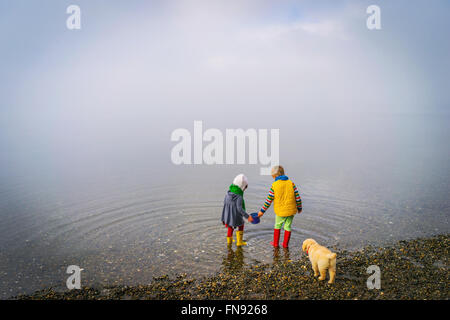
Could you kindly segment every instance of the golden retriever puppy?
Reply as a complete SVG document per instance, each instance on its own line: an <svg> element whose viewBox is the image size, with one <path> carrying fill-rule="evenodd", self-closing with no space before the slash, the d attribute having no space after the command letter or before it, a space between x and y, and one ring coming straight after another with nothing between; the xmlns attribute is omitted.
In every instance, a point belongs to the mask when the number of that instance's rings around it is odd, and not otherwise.
<svg viewBox="0 0 450 320"><path fill-rule="evenodd" d="M327 268L329 273L330 279L328 283L334 283L336 271L336 253L331 252L330 250L325 247L320 245L313 239L306 239L303 243L302 248L308 255L311 262L314 273L314 276L318 276L320 271L319 280L325 280Z"/></svg>

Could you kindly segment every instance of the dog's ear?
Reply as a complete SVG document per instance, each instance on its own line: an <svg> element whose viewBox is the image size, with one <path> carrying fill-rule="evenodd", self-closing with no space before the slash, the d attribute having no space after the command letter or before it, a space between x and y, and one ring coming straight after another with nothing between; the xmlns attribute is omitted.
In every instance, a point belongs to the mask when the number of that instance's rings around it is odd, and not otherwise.
<svg viewBox="0 0 450 320"><path fill-rule="evenodd" d="M303 249L304 247L303 251L309 251L310 247L314 244L318 244L317 243L314 239L310 238L309 238L305 240L303 244Z"/></svg>
<svg viewBox="0 0 450 320"><path fill-rule="evenodd" d="M304 241L302 245L302 251L306 251L308 250L311 243L311 241L310 240L312 239L307 239L305 240Z"/></svg>

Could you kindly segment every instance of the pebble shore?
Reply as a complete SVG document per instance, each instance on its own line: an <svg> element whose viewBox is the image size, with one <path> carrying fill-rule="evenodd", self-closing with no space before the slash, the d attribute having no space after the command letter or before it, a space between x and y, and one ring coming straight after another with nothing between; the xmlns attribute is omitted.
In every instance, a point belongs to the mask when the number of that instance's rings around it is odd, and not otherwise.
<svg viewBox="0 0 450 320"><path fill-rule="evenodd" d="M368 247L358 251L337 251L337 275L335 284L327 284L328 279L322 282L313 276L310 262L305 253L299 260L290 260L286 250L281 247L275 254L276 258L273 264L255 264L247 265L243 261L242 249L230 248L228 258L224 260L221 271L213 276L197 279L181 274L175 277L164 276L153 279L149 284L134 286L120 286L96 288L86 288L62 292L58 292L51 288L45 289L29 295L18 296L11 299L54 300L71 300L75 299L90 300L129 299L174 299L178 300L193 299L328 299L338 300L369 299L433 299L448 300L450 279L449 264L449 234L432 237L399 242L392 246L382 248ZM369 290L367 286L367 266L378 265L381 271L381 288Z"/></svg>

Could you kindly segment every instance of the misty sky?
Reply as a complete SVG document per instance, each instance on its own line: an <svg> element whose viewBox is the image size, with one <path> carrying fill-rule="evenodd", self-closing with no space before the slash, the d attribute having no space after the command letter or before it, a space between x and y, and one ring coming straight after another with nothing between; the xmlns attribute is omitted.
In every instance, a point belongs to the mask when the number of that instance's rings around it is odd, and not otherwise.
<svg viewBox="0 0 450 320"><path fill-rule="evenodd" d="M169 162L170 132L179 127L191 128L194 120L203 120L207 127L226 128L285 128L286 132L293 132L300 119L310 119L309 126L314 127L314 119L329 115L353 118L358 114L447 113L450 100L448 87L450 75L450 3L446 1L212 1L15 1L0 0L0 160L2 173L17 167L27 167L29 162L52 165L71 160L85 165L97 157L108 157L125 163L144 150L153 154L155 167L161 161ZM366 7L372 4L381 6L382 30L371 31L366 28ZM66 25L66 8L71 4L80 5L82 30L67 30Z"/></svg>

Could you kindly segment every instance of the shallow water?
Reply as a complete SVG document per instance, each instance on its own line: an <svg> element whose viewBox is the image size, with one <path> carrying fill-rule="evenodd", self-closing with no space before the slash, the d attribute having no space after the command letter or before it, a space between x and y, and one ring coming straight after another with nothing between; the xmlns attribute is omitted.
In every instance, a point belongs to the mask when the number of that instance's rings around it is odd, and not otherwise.
<svg viewBox="0 0 450 320"><path fill-rule="evenodd" d="M162 164L157 159L168 157L170 149L166 150L147 165L124 169L105 165L104 170L83 171L54 169L4 172L0 192L0 293L3 298L52 286L64 291L66 278L65 269L72 263L83 268L82 285L147 283L156 275L186 273L197 276L205 276L231 264L259 261L270 263L277 259L297 259L301 254L301 241L310 236L326 246L350 249L357 249L369 244L384 245L398 240L449 232L449 184L448 117L428 117L428 124L417 129L416 125L423 122L423 117L380 118L383 123L401 123L402 128L416 128L396 135L391 131L380 136L369 132L375 127L363 126L358 129L367 139L352 138L352 131L337 130L342 136L325 135L307 143L304 137L285 137L281 129L282 145L294 146L298 140L303 148L282 150L282 163L286 168L286 174L299 186L305 212L295 217L290 249L274 252L269 244L273 230L274 214L271 208L258 225L246 224L244 237L249 245L241 250L226 248L226 231L220 221L223 197L235 174L245 172L249 179L249 189L244 193L248 212L258 211L272 182L270 177L258 175L260 166L176 166L167 161ZM356 127L354 123L337 120L339 129ZM338 139L338 146L331 139Z"/></svg>

